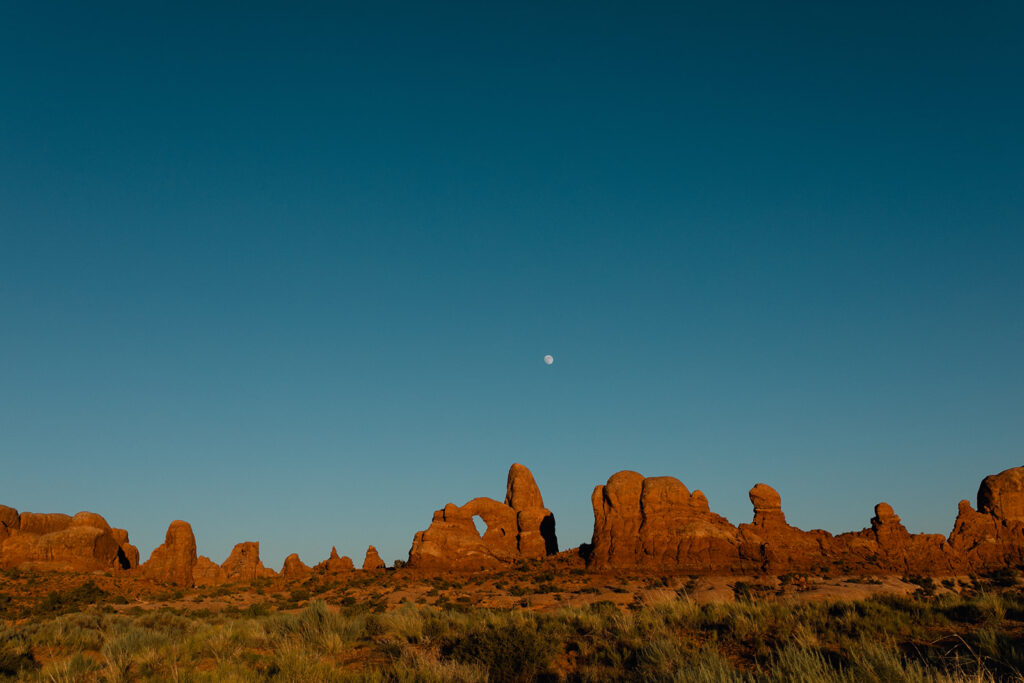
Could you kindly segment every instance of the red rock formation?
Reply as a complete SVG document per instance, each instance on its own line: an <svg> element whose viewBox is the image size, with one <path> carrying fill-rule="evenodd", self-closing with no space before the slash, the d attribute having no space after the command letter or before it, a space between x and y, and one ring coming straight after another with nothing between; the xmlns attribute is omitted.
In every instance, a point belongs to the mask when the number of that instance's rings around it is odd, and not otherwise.
<svg viewBox="0 0 1024 683"><path fill-rule="evenodd" d="M155 548L149 560L140 566L141 574L160 582L192 587L194 581L193 570L197 563L197 555L195 538L191 526L186 522L177 519L169 525L164 544Z"/></svg>
<svg viewBox="0 0 1024 683"><path fill-rule="evenodd" d="M781 497L775 489L761 482L751 489L749 497L754 508L754 517L751 524L742 524L738 527L743 541L741 553L745 558L758 560L762 571L776 573L791 571L810 571L821 567L833 536L824 530L804 531L788 524L781 506Z"/></svg>
<svg viewBox="0 0 1024 683"><path fill-rule="evenodd" d="M20 530L20 517L17 510L8 506L0 505L0 545L6 538ZM0 552L0 558L2 558L2 552Z"/></svg>
<svg viewBox="0 0 1024 683"><path fill-rule="evenodd" d="M525 558L537 559L558 553L554 516L544 505L540 491L530 470L521 464L514 463L509 470L504 504L516 511L516 525L517 531L516 548L520 557Z"/></svg>
<svg viewBox="0 0 1024 683"><path fill-rule="evenodd" d="M227 559L221 566L224 571L226 581L251 581L257 578L276 576L276 572L265 567L260 560L258 542L244 542L236 545Z"/></svg>
<svg viewBox="0 0 1024 683"><path fill-rule="evenodd" d="M310 577L312 573L312 569L303 563L298 554L293 553L286 557L280 575L281 577L290 580L303 580Z"/></svg>
<svg viewBox="0 0 1024 683"><path fill-rule="evenodd" d="M1024 467L1016 467L984 478L979 488L977 496L978 511L984 514L988 514L998 519L1007 521L1024 522Z"/></svg>
<svg viewBox="0 0 1024 683"><path fill-rule="evenodd" d="M386 565L379 555L378 552L374 546L370 545L367 550L362 567L363 570L381 570L386 569Z"/></svg>
<svg viewBox="0 0 1024 683"><path fill-rule="evenodd" d="M0 526L11 529L20 529L20 517L17 510L14 508L3 505L0 505Z"/></svg>
<svg viewBox="0 0 1024 683"><path fill-rule="evenodd" d="M130 569L133 556L137 566L137 550L128 543L127 533L120 529L116 535L104 518L96 513L81 512L73 517L60 513L42 514L26 512L18 515L17 510L4 506L0 513L0 566L44 569L58 571L97 571Z"/></svg>
<svg viewBox="0 0 1024 683"><path fill-rule="evenodd" d="M61 513L41 513L23 512L20 516L20 530L24 533L30 533L40 535L62 531L71 526L71 516Z"/></svg>
<svg viewBox="0 0 1024 683"><path fill-rule="evenodd" d="M680 481L672 477L645 478L636 472L624 471L613 475L604 486L595 487L592 498L596 524L587 565L597 569L609 567L670 567L681 571L698 572L727 571L731 568L748 569L751 562L744 563L741 556L739 532L725 518L710 511L705 496L699 492L691 493Z"/></svg>
<svg viewBox="0 0 1024 683"><path fill-rule="evenodd" d="M553 515L544 507L540 492L529 470L520 464L514 464L510 469L507 481L505 503L489 498L476 498L460 507L450 503L441 510L435 512L429 528L415 535L409 558L409 566L426 569L452 569L467 570L504 566L519 558L540 558L558 552ZM479 515L486 525L486 530L481 537L472 519Z"/></svg>
<svg viewBox="0 0 1024 683"><path fill-rule="evenodd" d="M939 534L910 534L888 503L877 504L870 528L834 536L823 530L805 531L787 524L778 492L763 483L749 491L754 510L753 523L734 526L708 510L705 497L689 493L682 483L670 477L645 478L633 471L614 474L605 486L596 487L592 499L595 517L594 535L586 562L590 568L656 568L694 573L822 571L860 574L883 573L942 573L996 568L1024 563L1024 468L1018 468L985 478L979 491L979 508L984 512L975 512L966 500L961 503L956 525L948 540Z"/></svg>
<svg viewBox="0 0 1024 683"><path fill-rule="evenodd" d="M229 582L226 573L222 566L218 565L209 558L205 556L198 556L192 571L193 585L198 586L214 586L223 584Z"/></svg>
<svg viewBox="0 0 1024 683"><path fill-rule="evenodd" d="M130 543L127 530L112 527L111 532L115 540L119 545L120 551L118 561L121 569L133 569L139 566L140 558L139 549Z"/></svg>
<svg viewBox="0 0 1024 683"><path fill-rule="evenodd" d="M977 571L988 568L1024 565L1024 467L1017 467L986 477L979 488L977 499L978 511L974 510L968 501L964 500L959 503L958 515L948 544L969 571Z"/></svg>
<svg viewBox="0 0 1024 683"><path fill-rule="evenodd" d="M339 556L337 552L336 547L332 547L331 553L328 559L316 565L313 569L315 573L327 575L336 575L343 574L354 571L354 563L348 556Z"/></svg>

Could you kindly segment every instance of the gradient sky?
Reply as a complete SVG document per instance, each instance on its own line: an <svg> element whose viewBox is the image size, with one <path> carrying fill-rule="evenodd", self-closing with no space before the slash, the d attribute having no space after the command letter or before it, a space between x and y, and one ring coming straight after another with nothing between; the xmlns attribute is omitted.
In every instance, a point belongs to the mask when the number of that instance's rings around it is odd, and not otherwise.
<svg viewBox="0 0 1024 683"><path fill-rule="evenodd" d="M97 511L128 531L146 559L174 518L192 522L201 552L221 562L238 541L259 540L268 567L295 550L311 565L336 547L359 562L371 542L388 562L406 557L413 536L445 502L503 496L506 470L516 460L532 468L566 548L591 539L590 490L620 469L676 476L734 523L750 521L749 487L761 480L778 488L791 523L838 532L866 527L876 501L889 501L911 531L949 532L961 497L973 500L981 477L1024 462L1024 5L1007 1L986 3L539 3L2 3L0 22L0 502L30 511Z"/></svg>

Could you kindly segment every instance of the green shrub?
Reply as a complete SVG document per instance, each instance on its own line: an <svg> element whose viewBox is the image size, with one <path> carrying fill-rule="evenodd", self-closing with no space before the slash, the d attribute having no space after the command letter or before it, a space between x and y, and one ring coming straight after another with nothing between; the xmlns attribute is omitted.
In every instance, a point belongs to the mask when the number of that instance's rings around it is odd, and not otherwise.
<svg viewBox="0 0 1024 683"><path fill-rule="evenodd" d="M449 657L461 663L476 664L486 669L490 680L499 683L534 680L541 674L546 673L557 648L556 643L538 630L536 623L531 620L511 620L495 624L487 624L449 643L446 650Z"/></svg>

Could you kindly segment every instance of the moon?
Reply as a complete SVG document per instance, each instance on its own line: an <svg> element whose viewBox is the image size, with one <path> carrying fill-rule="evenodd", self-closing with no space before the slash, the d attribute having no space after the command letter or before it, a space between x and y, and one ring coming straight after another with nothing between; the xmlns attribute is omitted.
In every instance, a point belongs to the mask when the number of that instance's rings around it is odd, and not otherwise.
<svg viewBox="0 0 1024 683"><path fill-rule="evenodd" d="M552 355L545 355L543 359L545 364L549 365L553 365L554 359Z"/></svg>

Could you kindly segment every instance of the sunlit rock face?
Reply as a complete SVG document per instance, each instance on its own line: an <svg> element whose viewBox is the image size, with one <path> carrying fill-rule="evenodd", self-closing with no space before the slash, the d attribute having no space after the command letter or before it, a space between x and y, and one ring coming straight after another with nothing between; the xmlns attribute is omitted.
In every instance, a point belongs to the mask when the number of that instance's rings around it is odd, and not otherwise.
<svg viewBox="0 0 1024 683"><path fill-rule="evenodd" d="M112 528L101 515L90 512L80 512L74 516L58 513L41 513L21 512L6 506L0 506L0 567L74 572L109 571L126 571L139 565L139 552L129 541L127 530Z"/></svg>
<svg viewBox="0 0 1024 683"><path fill-rule="evenodd" d="M450 503L435 512L430 526L415 535L408 562L409 567L425 569L448 569L471 570L506 566L518 559L537 559L557 553L554 516L544 506L540 491L529 469L519 464L514 464L509 470L504 503L487 497L475 498L461 507ZM486 530L481 536L472 519L478 515L486 525Z"/></svg>
<svg viewBox="0 0 1024 683"><path fill-rule="evenodd" d="M646 477L631 471L618 472L593 492L594 530L586 559L589 569L645 569L694 573L803 572L810 571L860 574L903 573L936 574L997 568L1024 563L1024 468L1015 468L984 478L978 493L978 512L962 500L953 531L948 538L938 534L911 534L888 503L877 504L868 528L835 536L824 530L802 530L787 523L780 494L767 484L759 483L748 492L753 508L753 521L735 527L724 518L711 512L704 496L671 477Z"/></svg>

